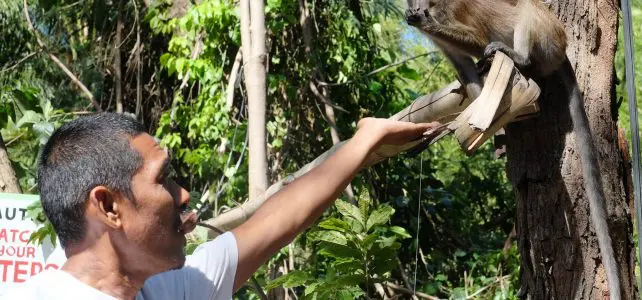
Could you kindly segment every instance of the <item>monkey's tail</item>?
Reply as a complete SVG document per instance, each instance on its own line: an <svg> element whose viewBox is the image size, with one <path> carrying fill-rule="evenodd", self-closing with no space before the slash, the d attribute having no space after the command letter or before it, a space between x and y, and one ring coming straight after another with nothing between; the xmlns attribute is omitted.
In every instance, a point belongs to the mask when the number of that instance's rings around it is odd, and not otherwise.
<svg viewBox="0 0 642 300"><path fill-rule="evenodd" d="M618 300L621 298L619 270L616 262L608 227L606 209L606 201L597 156L597 149L592 135L590 129L586 112L584 108L584 102L579 90L575 75L572 66L567 58L563 64L561 77L569 95L569 107L570 115L573 125L578 150L581 158L585 189L589 202L591 218L598 238L598 243L606 273L609 288L610 300Z"/></svg>

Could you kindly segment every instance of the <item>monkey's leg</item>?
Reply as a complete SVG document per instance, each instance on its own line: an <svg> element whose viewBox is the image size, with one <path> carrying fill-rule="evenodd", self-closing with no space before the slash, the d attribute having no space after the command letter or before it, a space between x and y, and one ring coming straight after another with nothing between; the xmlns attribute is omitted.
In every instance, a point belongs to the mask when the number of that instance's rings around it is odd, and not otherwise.
<svg viewBox="0 0 642 300"><path fill-rule="evenodd" d="M532 24L530 24L525 21L520 21L514 26L513 37L513 47L508 46L502 42L496 41L490 43L485 47L484 56L487 59L497 51L501 51L511 58L515 62L516 67L527 74L531 73L533 67L530 59L532 43L531 42L531 35L535 33L529 32L532 28ZM526 20L529 18L525 18L522 20Z"/></svg>
<svg viewBox="0 0 642 300"><path fill-rule="evenodd" d="M469 56L458 53L448 45L437 41L434 41L442 50L448 59L454 66L458 76L459 81L465 86L467 97L471 100L478 98L481 93L482 87L482 83L475 64L471 57Z"/></svg>
<svg viewBox="0 0 642 300"><path fill-rule="evenodd" d="M487 59L492 56L498 51L500 51L504 53L510 58L514 61L516 67L521 70L528 70L531 65L531 62L529 58L519 53L512 48L502 42L494 41L489 44L485 47L484 54L484 58Z"/></svg>

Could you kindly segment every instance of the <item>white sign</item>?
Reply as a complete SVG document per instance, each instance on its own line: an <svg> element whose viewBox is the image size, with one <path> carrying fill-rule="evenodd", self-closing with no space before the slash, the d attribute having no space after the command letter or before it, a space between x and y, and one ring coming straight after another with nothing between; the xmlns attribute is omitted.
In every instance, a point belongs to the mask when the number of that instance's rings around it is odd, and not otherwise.
<svg viewBox="0 0 642 300"><path fill-rule="evenodd" d="M0 295L15 285L23 282L42 271L48 269L59 269L60 263L65 261L64 252L58 244L55 250L47 237L41 246L34 243L28 243L31 233L39 227L27 216L27 207L40 198L36 195L16 194L0 193Z"/></svg>

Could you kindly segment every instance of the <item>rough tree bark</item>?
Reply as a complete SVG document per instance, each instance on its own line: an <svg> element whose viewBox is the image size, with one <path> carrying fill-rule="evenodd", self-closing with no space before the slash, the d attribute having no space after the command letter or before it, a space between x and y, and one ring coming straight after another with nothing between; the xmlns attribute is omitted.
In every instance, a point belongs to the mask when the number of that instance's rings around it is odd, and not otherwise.
<svg viewBox="0 0 642 300"><path fill-rule="evenodd" d="M249 169L249 200L252 201L264 193L268 186L267 172L266 125L266 63L267 59L266 48L266 35L264 5L262 0L240 0L242 53L244 68L244 80L248 96L248 115L249 155L248 161Z"/></svg>
<svg viewBox="0 0 642 300"><path fill-rule="evenodd" d="M508 156L507 173L515 189L517 197L516 227L521 258L521 294L530 299L602 299L608 296L608 287L583 185L581 164L576 146L564 91L558 78L551 78L540 83L542 94L540 101L541 112L539 117L508 126ZM597 144L607 203L610 231L621 274L622 299L632 299L636 296L634 268L635 249L632 239L632 227L626 199L623 155L618 147L617 121L613 117L612 107L614 83L613 62L616 48L618 16L618 8L613 1L599 0L586 1L561 0L552 2L551 8L565 24L569 45L567 53L575 69L592 130Z"/></svg>
<svg viewBox="0 0 642 300"><path fill-rule="evenodd" d="M4 142L0 135L0 192L9 193L21 193L20 187L14 171L10 161L8 155Z"/></svg>

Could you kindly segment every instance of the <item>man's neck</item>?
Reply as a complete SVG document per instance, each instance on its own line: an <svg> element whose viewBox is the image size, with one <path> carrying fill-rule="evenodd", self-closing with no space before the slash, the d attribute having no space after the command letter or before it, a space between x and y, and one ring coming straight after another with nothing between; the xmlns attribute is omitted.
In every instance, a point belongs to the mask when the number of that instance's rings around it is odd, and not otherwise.
<svg viewBox="0 0 642 300"><path fill-rule="evenodd" d="M111 245L98 246L102 241L98 241L90 248L86 248L81 251L72 251L80 246L73 247L67 251L69 258L62 267L62 270L70 274L82 282L102 292L118 299L134 299L136 294L142 287L149 275L145 274L135 274L124 269L122 262L118 257Z"/></svg>

